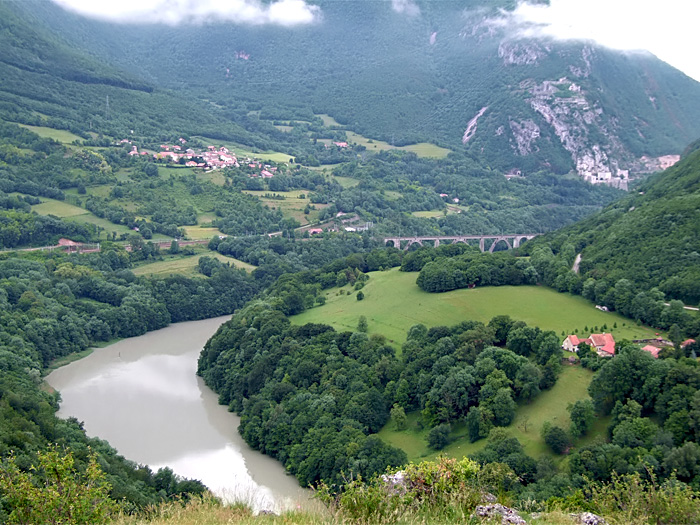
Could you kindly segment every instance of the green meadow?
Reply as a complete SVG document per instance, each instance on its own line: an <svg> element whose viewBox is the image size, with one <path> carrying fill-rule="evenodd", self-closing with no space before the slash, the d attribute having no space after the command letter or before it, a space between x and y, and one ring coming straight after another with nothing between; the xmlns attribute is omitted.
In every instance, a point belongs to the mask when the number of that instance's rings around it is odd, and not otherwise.
<svg viewBox="0 0 700 525"><path fill-rule="evenodd" d="M235 154L239 159L243 157L248 157L265 161L270 161L280 163L288 163L290 160L295 158L294 156L286 153L273 151L259 152L254 151L248 146L226 141L223 142L218 139L215 139L202 136L200 138L203 142L207 142L213 145L226 147Z"/></svg>
<svg viewBox="0 0 700 525"><path fill-rule="evenodd" d="M30 130L43 138L49 138L65 144L73 143L75 140L82 142L82 138L66 130L61 130L47 127L18 124L20 126Z"/></svg>
<svg viewBox="0 0 700 525"><path fill-rule="evenodd" d="M366 147L368 151L378 152L393 149L414 152L418 157L431 158L444 158L452 151L430 143L420 143L397 147L390 144L384 141L371 139L357 133L345 129L348 143L352 143ZM322 119L324 126L331 128L343 128L343 126L332 117L325 114L316 115Z"/></svg>
<svg viewBox="0 0 700 525"><path fill-rule="evenodd" d="M163 277L175 274L190 277L200 277L204 278L204 276L196 271L196 267L200 257L205 256L214 257L223 262L227 262L236 267L244 269L250 273L256 267L240 260L225 256L215 252L205 252L189 256L165 256L165 260L150 263L139 266L132 270L134 274L140 276L152 276Z"/></svg>
<svg viewBox="0 0 700 525"><path fill-rule="evenodd" d="M291 318L293 323L302 324L310 322L330 324L339 330L355 330L360 316L364 315L368 321L369 333L384 334L391 342L402 343L405 339L406 333L411 326L421 323L427 326L453 325L465 320L488 321L495 316L504 314L545 330L553 330L559 334L563 332L584 334L585 328L603 330L603 326L618 339L628 339L654 337L654 329L637 325L630 320L611 312L601 312L582 297L559 293L549 288L537 286L509 286L466 289L436 294L422 291L415 283L418 273L400 272L395 268L387 271L370 273L370 278L363 289L365 300L357 301L355 293L348 285L341 289L333 288L326 291L327 303L323 306L313 308Z"/></svg>
<svg viewBox="0 0 700 525"><path fill-rule="evenodd" d="M543 392L528 404L519 404L513 423L505 428L511 436L516 437L523 446L526 454L536 458L546 455L559 462L563 458L554 454L542 440L540 433L545 421L566 429L571 425L567 408L569 404L588 397L587 389L593 375L591 371L575 366L566 365L553 388ZM485 438L473 443L469 442L467 429L463 422L453 425L449 445L439 452L428 447L427 443L428 427L419 426L420 412L408 413L408 423L405 430L397 431L391 420L378 434L382 440L405 451L410 461L419 461L423 459L435 459L438 455L459 458L472 454L483 448L486 443ZM591 432L574 443L574 447L586 445L603 435L610 417L596 420Z"/></svg>
<svg viewBox="0 0 700 525"><path fill-rule="evenodd" d="M33 211L40 215L53 215L57 217L64 218L73 217L89 213L88 211L80 207L70 204L66 202L47 198L41 198L42 202L31 207L32 211Z"/></svg>
<svg viewBox="0 0 700 525"><path fill-rule="evenodd" d="M285 217L290 217L295 219L302 225L307 225L317 222L320 210L329 206L328 204L312 204L308 198L309 190L280 191L274 192L267 190L243 190L243 192L258 197L262 203L272 209L279 209ZM307 204L316 207L310 211L308 215L303 212ZM283 199L274 199L265 195L278 195L283 197ZM303 194L304 198L300 198Z"/></svg>

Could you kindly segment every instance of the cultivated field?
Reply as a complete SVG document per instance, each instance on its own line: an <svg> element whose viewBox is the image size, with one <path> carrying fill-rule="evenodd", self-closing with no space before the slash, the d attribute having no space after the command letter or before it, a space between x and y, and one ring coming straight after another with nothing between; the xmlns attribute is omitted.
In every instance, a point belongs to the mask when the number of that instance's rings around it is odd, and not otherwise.
<svg viewBox="0 0 700 525"><path fill-rule="evenodd" d="M385 272L373 272L363 290L365 297L364 301L357 301L355 293L339 295L339 290L335 288L326 291L328 301L324 306L313 308L291 318L293 323L302 324L309 322L330 324L340 330L355 330L360 315L365 315L368 321L369 333L379 333L396 343L402 343L409 328L420 323L430 326L443 325L453 325L465 320L489 321L493 316L505 314L534 326L559 333L586 332L584 328L603 330L603 326L618 339L628 339L654 337L654 329L637 325L632 321L613 313L606 313L595 309L593 305L581 297L558 293L552 289L536 286L510 286L467 289L437 294L422 291L415 283L418 274L402 272L393 269ZM350 285L342 290L350 292Z"/></svg>

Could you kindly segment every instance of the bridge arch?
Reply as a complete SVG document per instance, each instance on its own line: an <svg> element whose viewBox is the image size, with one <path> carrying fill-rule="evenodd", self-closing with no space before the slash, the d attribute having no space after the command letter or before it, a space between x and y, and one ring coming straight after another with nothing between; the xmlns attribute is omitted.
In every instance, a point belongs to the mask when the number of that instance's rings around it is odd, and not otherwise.
<svg viewBox="0 0 700 525"><path fill-rule="evenodd" d="M513 245L509 242L508 237L504 237L500 236L502 237L495 237L494 240L489 249L489 252L492 253L494 252L496 247L500 242L504 242L506 244L507 248L508 249L512 249Z"/></svg>

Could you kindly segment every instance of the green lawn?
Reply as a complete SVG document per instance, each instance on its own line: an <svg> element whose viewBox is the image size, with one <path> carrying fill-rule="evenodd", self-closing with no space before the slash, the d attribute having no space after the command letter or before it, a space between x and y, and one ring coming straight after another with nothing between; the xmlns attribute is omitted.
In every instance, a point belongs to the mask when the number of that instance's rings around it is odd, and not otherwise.
<svg viewBox="0 0 700 525"><path fill-rule="evenodd" d="M540 436L541 427L547 421L568 430L570 422L567 406L575 401L588 398L587 388L594 373L578 366L565 366L557 382L553 388L540 394L531 403L519 406L513 423L506 428L510 434L518 439L523 446L526 454L536 458L545 455L555 457L551 450L545 445ZM382 440L405 451L410 461L418 461L425 458L433 459L440 454L458 458L475 453L486 445L485 438L472 444L468 438L466 426L462 423L455 424L450 435L452 441L446 448L439 452L429 448L427 442L428 428L419 429L417 425L421 414L417 411L408 415L407 430L396 431L391 421L377 434ZM574 446L584 445L603 435L610 418L603 418L597 420L589 435L576 442Z"/></svg>
<svg viewBox="0 0 700 525"><path fill-rule="evenodd" d="M600 331L605 323L616 339L654 337L654 329L637 325L632 321L614 313L606 313L595 309L593 305L581 297L558 293L550 288L535 286L510 286L467 289L437 294L424 292L415 283L418 273L399 272L397 268L383 272L372 272L363 290L365 297L364 301L357 301L355 293L347 286L342 289L347 294L339 295L339 289L335 288L326 291L327 303L323 306L313 308L291 318L293 323L302 324L310 322L330 324L339 330L355 330L360 315L366 315L370 333L383 333L391 342L402 343L410 326L421 323L427 326L453 325L465 320L489 321L494 316L504 314L546 330L569 333L577 331L582 335L587 325L590 332L596 325Z"/></svg>
<svg viewBox="0 0 700 525"><path fill-rule="evenodd" d="M33 211L40 215L52 215L63 218L74 217L90 213L86 210L77 206L72 205L63 201L56 200L42 197L42 202L31 207L32 211Z"/></svg>
<svg viewBox="0 0 700 525"><path fill-rule="evenodd" d="M66 130L62 130L40 126L34 126L22 124L17 124L20 126L30 130L43 138L50 138L62 143L70 144L76 140L81 141L84 139Z"/></svg>
<svg viewBox="0 0 700 525"><path fill-rule="evenodd" d="M145 275L163 277L173 274L184 275L190 277L205 277L196 271L196 267L200 257L205 256L214 257L223 262L227 262L238 268L242 268L249 272L256 268L254 266L234 258L224 256L216 252L205 252L190 256L166 256L165 260L146 264L138 267L133 270L134 274L140 276Z"/></svg>

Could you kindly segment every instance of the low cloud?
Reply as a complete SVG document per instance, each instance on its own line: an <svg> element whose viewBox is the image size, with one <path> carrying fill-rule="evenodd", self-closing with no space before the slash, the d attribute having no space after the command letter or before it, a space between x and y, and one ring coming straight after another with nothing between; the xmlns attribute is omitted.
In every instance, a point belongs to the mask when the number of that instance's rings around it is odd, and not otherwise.
<svg viewBox="0 0 700 525"><path fill-rule="evenodd" d="M500 16L489 19L487 24L504 31L511 38L549 38L557 40L589 40L613 49L628 51L646 50L695 78L700 80L700 64L695 55L700 42L700 34L695 27L700 16L700 3L683 0L665 0L661 2L641 2L637 0L550 0L548 4L521 1L512 12L503 11Z"/></svg>
<svg viewBox="0 0 700 525"><path fill-rule="evenodd" d="M420 9L417 4L414 3L413 0L391 0L392 5L392 9L398 13L405 14L409 16L415 16L420 14Z"/></svg>
<svg viewBox="0 0 700 525"><path fill-rule="evenodd" d="M257 0L78 0L52 0L59 5L82 15L103 20L121 23L164 24L170 25L216 23L221 22L250 25L276 25L289 27L314 23L320 19L321 11L319 6L309 4L304 0L278 0L267 4Z"/></svg>

